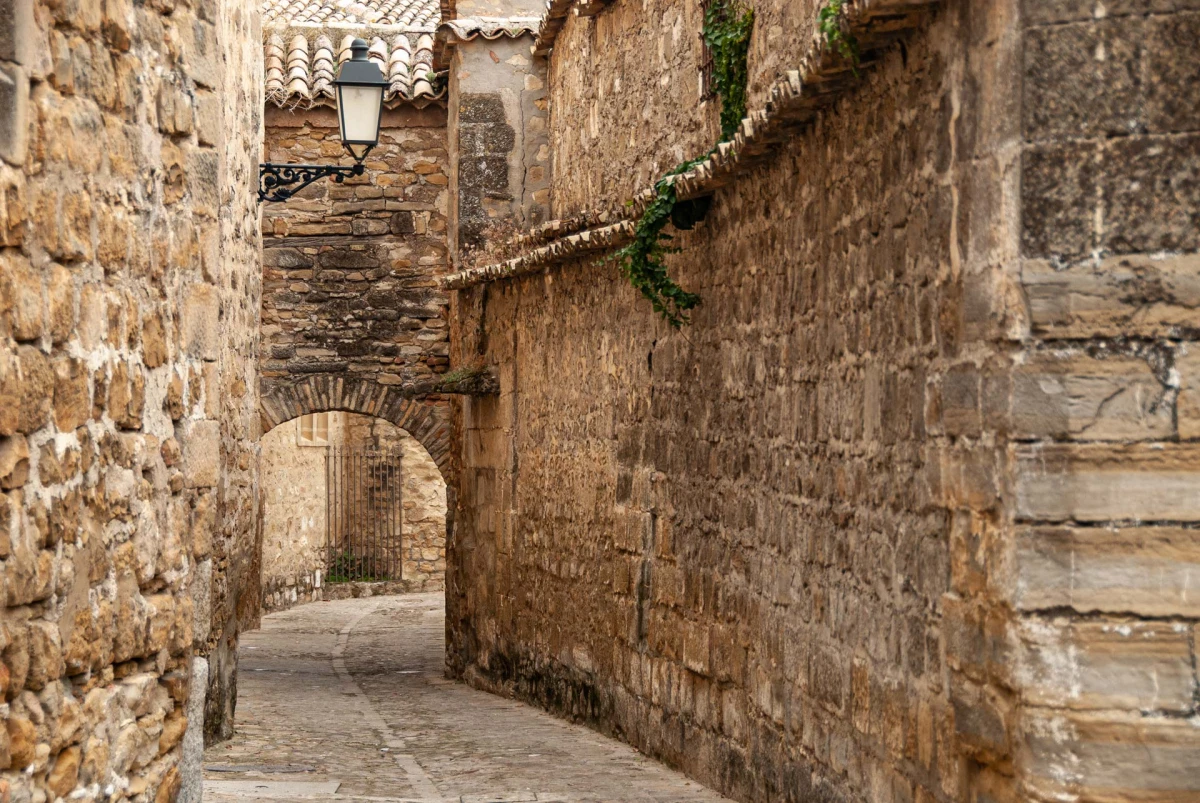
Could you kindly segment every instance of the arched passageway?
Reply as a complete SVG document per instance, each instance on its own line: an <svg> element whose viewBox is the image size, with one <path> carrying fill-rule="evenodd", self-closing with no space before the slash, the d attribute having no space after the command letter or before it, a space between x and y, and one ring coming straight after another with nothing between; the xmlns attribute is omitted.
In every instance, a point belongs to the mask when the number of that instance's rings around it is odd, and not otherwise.
<svg viewBox="0 0 1200 803"><path fill-rule="evenodd" d="M440 589L444 586L446 534L446 484L439 469L424 446L408 432L381 418L355 413L332 411L306 414L275 426L261 438L260 528L262 611L277 611L299 603L366 593L402 593Z"/></svg>
<svg viewBox="0 0 1200 803"><path fill-rule="evenodd" d="M413 398L400 386L382 384L374 379L360 379L339 375L323 374L277 383L264 383L261 398L262 431L266 433L280 424L307 414L331 411L342 411L378 417L404 430L422 444L449 483L452 472L450 445L450 428L448 404L443 400Z"/></svg>

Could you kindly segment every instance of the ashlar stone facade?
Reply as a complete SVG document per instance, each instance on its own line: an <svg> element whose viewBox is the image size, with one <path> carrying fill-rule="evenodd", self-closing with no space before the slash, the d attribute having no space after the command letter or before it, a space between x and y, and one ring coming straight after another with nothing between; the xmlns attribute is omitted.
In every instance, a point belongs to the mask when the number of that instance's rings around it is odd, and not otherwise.
<svg viewBox="0 0 1200 803"><path fill-rule="evenodd" d="M232 709L236 634L257 616L254 528L257 513L259 217L252 188L261 140L261 62L257 14L242 4L216 0L191 3L5 0L0 10L0 454L0 801L173 800L186 783L188 755L198 761L206 703L217 732Z"/></svg>
<svg viewBox="0 0 1200 803"><path fill-rule="evenodd" d="M448 570L448 661L451 673L595 725L743 801L1185 800L1200 794L1196 612L1186 589L1199 564L1200 468L1194 400L1197 171L1196 10L1186 3L934 2L918 29L865 56L860 79L823 57L813 38L821 2L758 2L750 58L750 109L768 116L768 89L795 68L798 92L836 98L799 130L764 146L711 185L712 211L693 232L673 232L672 276L704 299L686 330L672 332L603 255L624 205L677 163L707 151L717 136L717 106L700 95L702 3L613 0L561 18L547 61L553 219L609 223L567 242L553 225L520 244L551 242L528 269L463 274L452 302L453 361L497 366L500 397L463 400L455 432L460 488ZM861 36L898 34L918 3L848 3L848 25ZM496 243L493 263L513 255Z"/></svg>

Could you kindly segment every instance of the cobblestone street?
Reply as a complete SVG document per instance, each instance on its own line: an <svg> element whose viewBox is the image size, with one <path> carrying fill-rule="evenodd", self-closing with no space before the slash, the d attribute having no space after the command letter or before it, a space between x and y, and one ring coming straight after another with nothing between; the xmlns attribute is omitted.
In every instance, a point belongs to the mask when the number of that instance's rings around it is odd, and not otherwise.
<svg viewBox="0 0 1200 803"><path fill-rule="evenodd" d="M443 595L434 593L307 604L264 618L262 630L245 634L241 644L236 736L205 752L205 801L357 800L386 802L513 803L520 801L720 801L726 799L647 758L627 746L528 706L471 689L443 678Z"/></svg>

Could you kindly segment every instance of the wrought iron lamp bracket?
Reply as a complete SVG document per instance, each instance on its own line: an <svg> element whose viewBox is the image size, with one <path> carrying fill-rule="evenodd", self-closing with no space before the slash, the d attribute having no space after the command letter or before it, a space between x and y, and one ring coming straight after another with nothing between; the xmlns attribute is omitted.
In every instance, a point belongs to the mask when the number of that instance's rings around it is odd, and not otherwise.
<svg viewBox="0 0 1200 803"><path fill-rule="evenodd" d="M361 160L352 165L323 165L260 163L260 184L258 192L259 201L278 202L286 201L298 192L318 180L327 177L338 183L342 183L348 176L361 176L366 171Z"/></svg>

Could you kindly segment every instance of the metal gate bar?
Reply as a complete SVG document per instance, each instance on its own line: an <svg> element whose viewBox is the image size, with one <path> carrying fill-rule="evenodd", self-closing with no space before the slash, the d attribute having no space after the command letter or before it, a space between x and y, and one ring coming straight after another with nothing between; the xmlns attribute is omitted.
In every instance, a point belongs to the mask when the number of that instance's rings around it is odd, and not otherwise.
<svg viewBox="0 0 1200 803"><path fill-rule="evenodd" d="M368 450L331 446L326 450L326 475L327 505L326 514L326 582L379 581L403 579L403 566L401 453L396 450Z"/></svg>

